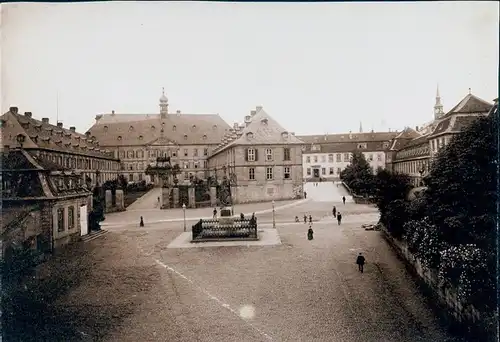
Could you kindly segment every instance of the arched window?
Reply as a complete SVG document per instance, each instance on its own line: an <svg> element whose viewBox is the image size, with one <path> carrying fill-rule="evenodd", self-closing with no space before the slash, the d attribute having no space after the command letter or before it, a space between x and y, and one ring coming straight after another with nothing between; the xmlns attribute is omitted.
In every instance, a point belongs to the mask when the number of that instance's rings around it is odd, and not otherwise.
<svg viewBox="0 0 500 342"><path fill-rule="evenodd" d="M207 139L207 135L203 135L203 140L206 140Z"/></svg>
<svg viewBox="0 0 500 342"><path fill-rule="evenodd" d="M176 131L176 125L173 125L172 130L175 131Z"/></svg>
<svg viewBox="0 0 500 342"><path fill-rule="evenodd" d="M187 140L187 135L185 134L184 136L184 140Z"/></svg>
<svg viewBox="0 0 500 342"><path fill-rule="evenodd" d="M118 141L121 141L123 139L121 138L123 137L119 136L117 137Z"/></svg>

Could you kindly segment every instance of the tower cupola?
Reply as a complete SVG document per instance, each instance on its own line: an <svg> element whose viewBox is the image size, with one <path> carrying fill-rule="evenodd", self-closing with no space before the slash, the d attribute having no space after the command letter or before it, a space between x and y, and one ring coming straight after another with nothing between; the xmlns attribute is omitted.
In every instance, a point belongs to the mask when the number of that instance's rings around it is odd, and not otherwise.
<svg viewBox="0 0 500 342"><path fill-rule="evenodd" d="M165 94L164 89L163 87L162 89L162 94L159 100L160 112L161 117L164 118L165 118L168 113L168 99Z"/></svg>

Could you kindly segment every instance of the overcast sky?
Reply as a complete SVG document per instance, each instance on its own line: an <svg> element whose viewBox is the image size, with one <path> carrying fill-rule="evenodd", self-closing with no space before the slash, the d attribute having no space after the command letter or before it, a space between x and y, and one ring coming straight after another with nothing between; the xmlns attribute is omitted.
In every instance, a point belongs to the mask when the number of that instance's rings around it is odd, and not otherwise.
<svg viewBox="0 0 500 342"><path fill-rule="evenodd" d="M66 127L75 125L82 133L92 125L97 113L159 113L158 101L163 86L169 99L170 111L180 110L186 113L218 113L230 124L243 119L258 104L286 128L299 134L330 133L357 131L361 120L365 131L395 129L422 124L432 119L436 88L438 83L446 112L471 90L473 94L491 102L498 94L499 7L497 2L355 3L130 3L107 2L102 3L44 4L2 4L2 81L2 113L17 105L21 112L32 111L35 118L48 117L54 123L57 115Z"/></svg>

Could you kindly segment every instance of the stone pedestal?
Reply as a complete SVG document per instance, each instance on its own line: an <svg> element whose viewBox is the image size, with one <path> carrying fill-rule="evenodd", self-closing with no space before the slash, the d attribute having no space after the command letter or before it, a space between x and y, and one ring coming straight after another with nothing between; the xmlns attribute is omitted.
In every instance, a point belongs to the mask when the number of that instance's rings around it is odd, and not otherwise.
<svg viewBox="0 0 500 342"><path fill-rule="evenodd" d="M210 191L211 207L216 207L217 205L217 188L215 187L210 187Z"/></svg>
<svg viewBox="0 0 500 342"><path fill-rule="evenodd" d="M220 210L220 214L219 223L225 225L233 225L234 223L234 219L231 214L231 208L229 208L225 207L227 208L223 208Z"/></svg>
<svg viewBox="0 0 500 342"><path fill-rule="evenodd" d="M173 207L176 208L182 207L182 204L179 204L179 188L175 187L173 189Z"/></svg>
<svg viewBox="0 0 500 342"><path fill-rule="evenodd" d="M189 187L188 190L188 207L191 208L196 208L195 192L195 188L193 187Z"/></svg>
<svg viewBox="0 0 500 342"><path fill-rule="evenodd" d="M112 194L111 190L106 190L105 193L105 211L106 213L110 212L114 209L113 207L112 198Z"/></svg>
<svg viewBox="0 0 500 342"><path fill-rule="evenodd" d="M115 195L116 193L116 208L118 211L122 211L125 210L124 201L124 197L123 190L119 189L117 189Z"/></svg>
<svg viewBox="0 0 500 342"><path fill-rule="evenodd" d="M172 189L170 188L160 188L162 189L162 193L160 197L160 208L163 209L169 209L171 204L170 203L170 193Z"/></svg>

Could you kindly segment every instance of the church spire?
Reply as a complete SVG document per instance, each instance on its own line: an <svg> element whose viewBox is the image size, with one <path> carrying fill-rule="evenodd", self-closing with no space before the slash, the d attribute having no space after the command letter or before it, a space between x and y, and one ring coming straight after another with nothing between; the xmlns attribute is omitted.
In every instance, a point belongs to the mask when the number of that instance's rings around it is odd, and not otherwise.
<svg viewBox="0 0 500 342"><path fill-rule="evenodd" d="M360 121L359 129L359 133L363 133L362 122Z"/></svg>
<svg viewBox="0 0 500 342"><path fill-rule="evenodd" d="M443 106L441 102L441 98L439 90L439 85L437 85L436 96L436 100L434 108L434 119L436 120L440 118L444 113L443 108Z"/></svg>

